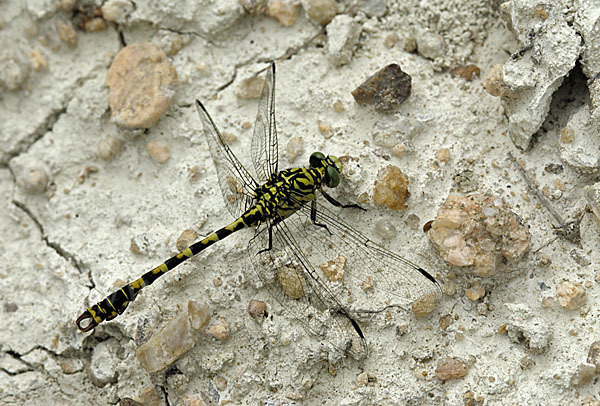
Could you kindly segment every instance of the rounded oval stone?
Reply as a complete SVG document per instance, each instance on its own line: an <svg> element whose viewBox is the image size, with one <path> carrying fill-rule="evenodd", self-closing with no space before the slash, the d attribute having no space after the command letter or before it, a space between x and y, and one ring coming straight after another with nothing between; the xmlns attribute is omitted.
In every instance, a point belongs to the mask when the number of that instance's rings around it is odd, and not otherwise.
<svg viewBox="0 0 600 406"><path fill-rule="evenodd" d="M114 59L107 73L106 84L109 88L109 103L112 113L113 121L122 126L132 128L148 128L155 124L164 113L170 104L176 92L177 86L177 72L164 53L155 43L135 43L120 50Z"/></svg>

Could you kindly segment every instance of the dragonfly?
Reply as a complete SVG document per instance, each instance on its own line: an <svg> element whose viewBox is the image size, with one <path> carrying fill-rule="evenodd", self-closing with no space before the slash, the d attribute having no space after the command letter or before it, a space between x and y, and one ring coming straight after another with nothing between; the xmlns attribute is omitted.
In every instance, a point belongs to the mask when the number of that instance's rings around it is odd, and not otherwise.
<svg viewBox="0 0 600 406"><path fill-rule="evenodd" d="M283 313L298 321L312 334L329 343L336 349L357 359L365 358L368 353L367 342L359 321L361 317L395 306L404 308L418 302L436 304L441 299L441 288L435 278L421 267L378 245L341 219L334 211L321 203L322 199L340 210L366 210L357 204L342 204L326 191L340 185L343 168L342 159L316 151L310 155L308 166L278 170L278 141L275 116L275 65L273 61L267 72L259 102L250 151L255 176L243 166L225 141L202 103L196 99L196 106L216 169L220 187L227 209L236 218L233 222L205 237L87 309L75 320L79 330L87 332L123 313L143 289L180 264L234 233L247 228L253 229L254 235L249 241L247 251L259 282L280 305Z"/></svg>

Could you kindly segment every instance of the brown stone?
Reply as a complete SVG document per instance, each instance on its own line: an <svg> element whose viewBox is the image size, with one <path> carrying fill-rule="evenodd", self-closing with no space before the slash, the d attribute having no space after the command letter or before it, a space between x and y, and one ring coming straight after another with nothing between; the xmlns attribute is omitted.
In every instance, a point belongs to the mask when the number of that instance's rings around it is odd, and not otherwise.
<svg viewBox="0 0 600 406"><path fill-rule="evenodd" d="M389 112L396 108L410 96L411 90L411 76L406 73L396 64L390 64L379 71L370 77L352 92L352 94L356 102L361 105L369 105L374 104L376 110L383 112Z"/></svg>
<svg viewBox="0 0 600 406"><path fill-rule="evenodd" d="M148 128L155 124L164 113L174 97L177 87L177 71L167 59L165 53L154 43L136 43L124 48L117 54L110 67L106 79L106 85L110 88L109 95L109 102L112 112L112 118L117 124L131 128Z"/></svg>

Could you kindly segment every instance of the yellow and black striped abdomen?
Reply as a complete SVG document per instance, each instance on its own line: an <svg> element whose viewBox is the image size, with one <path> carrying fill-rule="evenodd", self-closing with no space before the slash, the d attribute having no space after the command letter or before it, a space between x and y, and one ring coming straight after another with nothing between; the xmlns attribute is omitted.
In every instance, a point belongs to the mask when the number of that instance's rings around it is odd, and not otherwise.
<svg viewBox="0 0 600 406"><path fill-rule="evenodd" d="M181 252L170 258L160 265L149 271L136 280L117 290L98 303L90 307L78 318L77 324L81 331L88 331L94 328L103 321L113 319L124 312L128 306L136 297L143 288L150 285L163 275L191 257L201 252L218 241L223 239L237 231L249 226L255 225L259 223L263 217L259 210L254 206L232 223L214 232L202 240L195 243ZM89 324L82 326L81 322L86 319L90 319Z"/></svg>
<svg viewBox="0 0 600 406"><path fill-rule="evenodd" d="M143 275L139 278L114 292L101 301L87 309L77 320L78 327L83 331L89 331L105 320L110 320L122 314L143 288L150 285L163 275L191 257L242 228L260 225L269 219L276 220L284 219L298 210L305 204L315 199L315 191L320 188L324 175L324 168L293 168L285 170L273 175L270 180L256 190L255 194L256 204L248 210L232 223L212 233ZM82 321L90 319L89 324L82 326Z"/></svg>

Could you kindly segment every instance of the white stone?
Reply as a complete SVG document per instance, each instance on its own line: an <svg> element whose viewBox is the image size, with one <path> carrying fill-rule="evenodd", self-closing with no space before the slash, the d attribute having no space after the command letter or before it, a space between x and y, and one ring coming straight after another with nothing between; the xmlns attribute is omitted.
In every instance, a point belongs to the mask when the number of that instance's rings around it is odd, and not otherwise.
<svg viewBox="0 0 600 406"><path fill-rule="evenodd" d="M329 61L335 66L339 66L347 64L350 62L355 46L359 38L361 31L361 27L353 21L352 17L344 14L336 16L327 26L328 45Z"/></svg>

